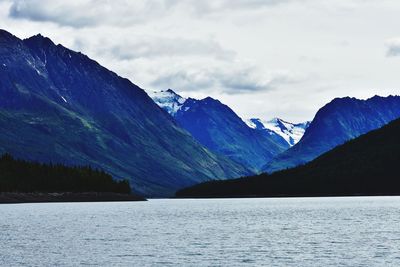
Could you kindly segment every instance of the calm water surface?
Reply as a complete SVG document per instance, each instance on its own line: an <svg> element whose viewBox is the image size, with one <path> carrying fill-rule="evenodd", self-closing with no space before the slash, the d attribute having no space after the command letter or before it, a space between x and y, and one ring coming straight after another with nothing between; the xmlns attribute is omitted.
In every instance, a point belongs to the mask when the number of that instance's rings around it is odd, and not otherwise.
<svg viewBox="0 0 400 267"><path fill-rule="evenodd" d="M0 266L75 266L79 265L108 266L293 266L400 266L400 197L359 197L357 198L316 198L260 199L152 200L145 202L93 203L64 203L0 205Z"/></svg>

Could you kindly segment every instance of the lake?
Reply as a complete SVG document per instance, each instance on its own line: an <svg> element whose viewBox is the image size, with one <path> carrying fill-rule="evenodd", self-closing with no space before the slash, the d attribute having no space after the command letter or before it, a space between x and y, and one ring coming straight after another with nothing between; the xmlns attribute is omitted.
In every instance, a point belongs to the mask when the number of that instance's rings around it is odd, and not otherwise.
<svg viewBox="0 0 400 267"><path fill-rule="evenodd" d="M97 266L291 266L400 266L400 197L349 197L347 198L274 198L244 199L166 199L143 202L77 203L20 204L0 205L0 266L71 266L84 265Z"/></svg>

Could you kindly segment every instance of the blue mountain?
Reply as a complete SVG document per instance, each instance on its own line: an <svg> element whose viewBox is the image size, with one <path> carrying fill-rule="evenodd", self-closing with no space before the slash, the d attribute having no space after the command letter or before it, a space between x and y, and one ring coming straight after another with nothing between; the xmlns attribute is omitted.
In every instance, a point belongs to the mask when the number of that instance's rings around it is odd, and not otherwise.
<svg viewBox="0 0 400 267"><path fill-rule="evenodd" d="M192 198L217 197L279 197L330 196L353 196L400 195L399 163L400 159L400 144L398 140L400 133L400 118L378 129L371 131L347 142L323 154L312 161L302 166L269 174L263 174L255 176L223 181L211 181L178 191L175 196Z"/></svg>
<svg viewBox="0 0 400 267"><path fill-rule="evenodd" d="M277 156L262 169L269 173L288 168L294 167L308 162L337 146L368 132L381 127L395 119L400 118L400 96L391 96L385 97L375 96L366 100L362 100L348 97L335 99L320 109L311 123L300 141L291 148Z"/></svg>
<svg viewBox="0 0 400 267"><path fill-rule="evenodd" d="M136 85L101 66L95 61L80 53L55 44L48 38L38 35L22 40L3 30L0 31L0 153L7 152L21 159L43 162L61 163L69 165L88 165L105 170L116 178L124 178L129 179L135 191L148 196L165 196L170 195L179 188L218 177L223 179L245 175L249 173L247 169L225 157L214 154L200 144L186 131L179 127L167 113L158 107L144 91Z"/></svg>
<svg viewBox="0 0 400 267"><path fill-rule="evenodd" d="M217 100L209 97L200 100L191 98L186 99L175 93L172 89L159 92L149 92L154 101L174 117L178 124L192 134L195 139L212 151L226 156L235 161L255 171L259 171L264 164L278 154L289 148L289 144L279 135L272 131L269 132L256 130L248 126L231 108Z"/></svg>

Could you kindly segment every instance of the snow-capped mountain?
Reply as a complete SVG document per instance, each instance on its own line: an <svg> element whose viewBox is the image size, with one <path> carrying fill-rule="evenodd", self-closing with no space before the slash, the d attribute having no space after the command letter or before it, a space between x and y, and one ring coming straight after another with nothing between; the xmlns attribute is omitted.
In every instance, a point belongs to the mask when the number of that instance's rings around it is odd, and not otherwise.
<svg viewBox="0 0 400 267"><path fill-rule="evenodd" d="M259 171L260 167L277 155L290 147L286 141L279 135L272 131L268 133L250 128L232 109L219 101L210 97L202 99L183 98L170 89L165 91L148 93L158 105L172 115L179 126L186 130L200 143L214 152L224 155L250 169L255 171Z"/></svg>
<svg viewBox="0 0 400 267"><path fill-rule="evenodd" d="M170 89L166 90L156 91L149 91L147 92L148 94L153 100L159 106L165 110L170 114L174 116L179 109L180 109L187 99L182 97L181 96Z"/></svg>
<svg viewBox="0 0 400 267"><path fill-rule="evenodd" d="M347 97L341 98L336 98L321 108L317 113L304 134L301 140L295 145L276 157L265 166L263 170L270 173L280 170L297 166L308 162L337 146L368 132L379 128L395 119L400 118L400 96L391 96L385 97L375 96L366 100Z"/></svg>
<svg viewBox="0 0 400 267"><path fill-rule="evenodd" d="M253 118L246 120L247 125L253 129L262 130L268 130L273 132L279 135L285 139L287 143L291 146L295 145L301 139L310 123L311 122L296 123L298 124L288 122L283 120L279 118L274 118L270 120L264 120L257 118Z"/></svg>

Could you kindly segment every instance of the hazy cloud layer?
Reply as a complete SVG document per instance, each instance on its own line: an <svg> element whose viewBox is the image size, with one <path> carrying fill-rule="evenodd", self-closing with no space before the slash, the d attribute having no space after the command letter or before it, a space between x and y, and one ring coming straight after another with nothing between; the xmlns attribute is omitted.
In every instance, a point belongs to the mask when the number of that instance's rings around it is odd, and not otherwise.
<svg viewBox="0 0 400 267"><path fill-rule="evenodd" d="M279 116L289 120L299 121L311 119L317 109L335 97L350 96L365 98L375 95L400 94L400 77L397 72L400 67L400 39L391 37L400 36L399 25L400 0L338 0L332 1L308 0L98 0L0 0L0 26L21 38L40 33L63 45L86 54L108 68L129 79L143 88L150 90L172 88L184 95L194 97L213 96L228 104L242 117L268 117Z"/></svg>
<svg viewBox="0 0 400 267"><path fill-rule="evenodd" d="M107 25L111 24L121 26L126 26L137 23L142 23L154 17L164 16L175 3L177 1L169 0L159 0L131 1L125 0L119 1L97 0L71 0L65 1L43 0L15 0L12 4L9 14L13 18L56 23L62 26L69 26L78 28L83 27L102 25Z"/></svg>
<svg viewBox="0 0 400 267"><path fill-rule="evenodd" d="M152 87L157 88L174 88L186 91L207 92L217 92L230 95L254 93L259 92L273 90L278 88L283 85L300 82L301 78L291 73L283 71L263 71L252 65L241 62L231 62L221 63L221 62L210 67L205 66L200 63L198 65L190 64L183 66L176 64L162 72L158 72L158 78L152 82Z"/></svg>
<svg viewBox="0 0 400 267"><path fill-rule="evenodd" d="M237 54L232 50L225 49L217 42L213 40L202 40L178 38L163 37L140 35L131 35L128 37L123 37L117 40L103 39L96 45L99 53L111 57L116 57L122 60L128 60L142 58L176 57L199 56L206 57L210 57L222 60L232 60Z"/></svg>
<svg viewBox="0 0 400 267"><path fill-rule="evenodd" d="M65 1L43 0L14 0L9 13L11 17L36 21L51 22L64 26L78 27L91 27L104 24L113 24L121 26L127 26L137 23L142 23L168 15L168 13L173 12L173 8L178 8L197 15L206 15L233 9L240 10L244 9L257 10L261 8L288 2L290 0L218 0L208 1L186 0L157 0L135 1L122 0L120 1L96 0L71 0Z"/></svg>

